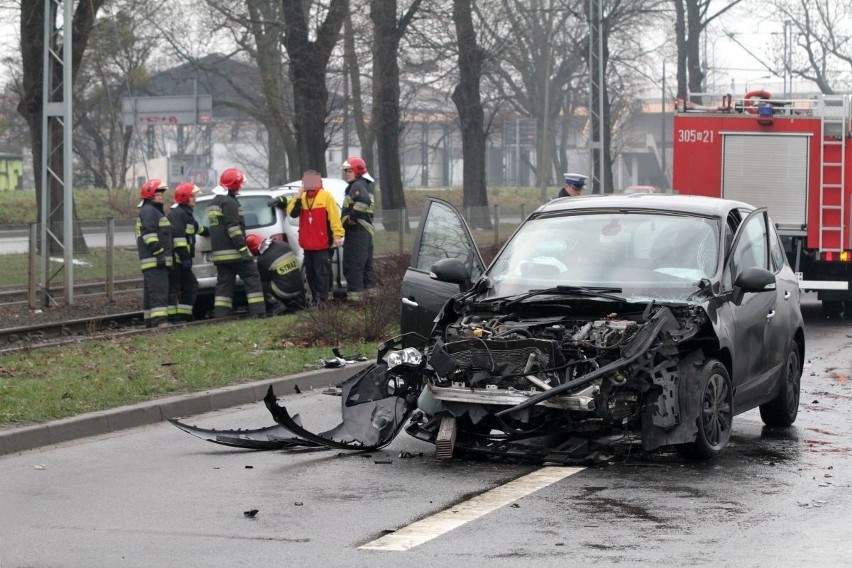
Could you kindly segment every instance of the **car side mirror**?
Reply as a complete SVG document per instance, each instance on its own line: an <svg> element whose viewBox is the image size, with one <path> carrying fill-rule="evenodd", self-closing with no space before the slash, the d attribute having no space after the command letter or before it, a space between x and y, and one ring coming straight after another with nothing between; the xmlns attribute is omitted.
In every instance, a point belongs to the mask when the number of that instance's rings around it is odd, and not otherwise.
<svg viewBox="0 0 852 568"><path fill-rule="evenodd" d="M756 267L748 267L738 275L734 284L733 300L736 305L740 304L745 293L757 293L771 291L775 291L777 287L775 275L767 269Z"/></svg>
<svg viewBox="0 0 852 568"><path fill-rule="evenodd" d="M461 291L467 291L472 285L470 272L465 264L461 260L454 258L446 258L437 261L433 264L430 270L430 277L435 280L458 284Z"/></svg>

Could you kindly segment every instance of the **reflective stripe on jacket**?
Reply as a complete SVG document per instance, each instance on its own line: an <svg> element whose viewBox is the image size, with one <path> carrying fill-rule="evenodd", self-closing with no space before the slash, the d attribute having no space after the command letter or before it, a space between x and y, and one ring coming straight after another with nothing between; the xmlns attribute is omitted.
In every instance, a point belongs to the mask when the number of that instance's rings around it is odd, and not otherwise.
<svg viewBox="0 0 852 568"><path fill-rule="evenodd" d="M262 280L268 282L274 294L280 298L287 299L298 297L304 291L301 273L296 255L287 244L280 242L274 242L257 258L257 264Z"/></svg>
<svg viewBox="0 0 852 568"><path fill-rule="evenodd" d="M140 208L135 231L137 239L137 248L141 270L156 268L158 258L163 258L166 267L171 267L173 263L172 235L170 222L163 212L163 207L161 203L155 203L149 200L145 200Z"/></svg>
<svg viewBox="0 0 852 568"><path fill-rule="evenodd" d="M242 259L247 250L245 239L245 224L242 209L235 195L230 191L227 195L218 195L212 200L208 210L208 215L210 223L210 234L212 253L213 264L237 262Z"/></svg>
<svg viewBox="0 0 852 568"><path fill-rule="evenodd" d="M373 199L370 190L370 184L362 178L357 178L350 183L347 187L343 205L342 217L341 218L344 227L347 231L360 227L366 230L372 235L374 232L373 222L374 212Z"/></svg>
<svg viewBox="0 0 852 568"><path fill-rule="evenodd" d="M173 243L174 253L175 257L181 260L194 257L195 250L196 236L199 235L206 236L208 232L205 227L201 226L194 217L192 213L192 208L186 204L181 203L171 209L167 215L172 227Z"/></svg>

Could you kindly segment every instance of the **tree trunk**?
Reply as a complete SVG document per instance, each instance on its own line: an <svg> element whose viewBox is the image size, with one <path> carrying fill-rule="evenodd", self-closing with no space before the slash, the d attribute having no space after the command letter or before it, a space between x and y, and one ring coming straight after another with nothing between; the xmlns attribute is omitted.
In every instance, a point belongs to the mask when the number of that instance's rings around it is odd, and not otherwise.
<svg viewBox="0 0 852 568"><path fill-rule="evenodd" d="M375 158L374 154L375 134L368 126L369 118L365 114L363 106L363 92L360 77L360 67L357 60L355 51L354 32L352 26L351 13L348 13L344 24L344 59L351 86L352 117L361 150L361 157L367 165L368 169L372 172ZM372 173L378 173L377 169Z"/></svg>
<svg viewBox="0 0 852 568"><path fill-rule="evenodd" d="M677 52L676 58L677 62L676 76L677 84L677 98L682 105L688 95L687 73L687 53L686 22L685 9L683 3L684 0L673 0L674 2L676 15L675 28Z"/></svg>
<svg viewBox="0 0 852 568"><path fill-rule="evenodd" d="M327 176L325 153L327 145L325 138L325 128L328 112L328 92L325 79L330 56L339 37L345 15L348 10L348 0L331 0L325 19L316 31L316 41L309 41L308 18L309 6L299 0L282 0L282 9L284 17L284 46L290 58L289 74L294 94L293 118L298 154L298 166L301 170L314 169Z"/></svg>
<svg viewBox="0 0 852 568"><path fill-rule="evenodd" d="M492 228L488 206L485 169L486 157L484 122L484 113L481 100L480 85L484 55L481 47L477 45L476 35L473 24L470 0L453 0L453 15L458 41L459 84L453 90L452 99L457 109L461 127L463 163L463 207L471 212L468 220L474 228Z"/></svg>
<svg viewBox="0 0 852 568"><path fill-rule="evenodd" d="M250 0L246 2L249 18L248 25L257 46L255 58L260 75L264 102L269 111L267 124L268 152L268 183L272 186L284 184L290 181L290 169L299 170L298 161L288 160L288 147L295 149L293 133L287 118L285 88L283 82L284 67L278 48L283 28L276 5L265 0Z"/></svg>
<svg viewBox="0 0 852 568"><path fill-rule="evenodd" d="M701 8L696 0L687 0L686 5L686 24L687 28L686 43L686 49L688 81L688 89L690 93L699 93L703 91L703 87L704 73L701 68L700 49L700 43L701 33L704 25L701 19ZM701 97L696 96L691 100L696 103L701 103Z"/></svg>
<svg viewBox="0 0 852 568"><path fill-rule="evenodd" d="M400 93L398 55L400 41L407 27L420 5L420 0L414 0L404 16L397 21L397 0L370 0L370 16L374 25L373 62L374 73L373 88L373 125L376 135L379 177L383 215L383 227L389 231L398 231L400 226L399 211L406 206L402 184L399 144L401 130L399 98Z"/></svg>

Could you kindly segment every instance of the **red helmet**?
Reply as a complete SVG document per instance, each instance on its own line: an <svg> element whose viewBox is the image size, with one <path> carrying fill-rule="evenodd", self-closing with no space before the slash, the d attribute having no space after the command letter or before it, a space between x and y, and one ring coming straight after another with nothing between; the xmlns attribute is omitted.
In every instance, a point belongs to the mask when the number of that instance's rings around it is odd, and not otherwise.
<svg viewBox="0 0 852 568"><path fill-rule="evenodd" d="M219 182L222 186L231 190L238 190L245 181L245 176L241 170L234 168L228 168L222 172Z"/></svg>
<svg viewBox="0 0 852 568"><path fill-rule="evenodd" d="M176 203L189 203L191 197L201 191L197 186L189 182L185 182L178 185L175 190L174 199Z"/></svg>
<svg viewBox="0 0 852 568"><path fill-rule="evenodd" d="M366 164L362 158L355 156L351 156L345 161L342 166L344 169L351 168L356 177L360 177L367 173L367 168Z"/></svg>
<svg viewBox="0 0 852 568"><path fill-rule="evenodd" d="M140 197L143 199L151 199L159 192L164 192L169 188L162 180L154 178L147 181L142 185L140 192Z"/></svg>
<svg viewBox="0 0 852 568"><path fill-rule="evenodd" d="M246 244L251 253L256 256L259 254L260 247L264 240L264 238L259 235L253 233L246 235Z"/></svg>

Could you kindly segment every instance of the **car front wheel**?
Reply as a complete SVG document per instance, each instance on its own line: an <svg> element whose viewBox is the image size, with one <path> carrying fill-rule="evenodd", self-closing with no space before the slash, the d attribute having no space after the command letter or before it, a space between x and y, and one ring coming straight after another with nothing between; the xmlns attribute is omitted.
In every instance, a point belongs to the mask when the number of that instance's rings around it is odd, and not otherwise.
<svg viewBox="0 0 852 568"><path fill-rule="evenodd" d="M700 459L710 459L719 456L725 449L730 439L733 416L733 394L730 377L727 370L721 362L715 359L710 359L701 369L699 379L701 384L699 405L700 411L697 425L698 429L695 441L678 446L678 451L688 457Z"/></svg>
<svg viewBox="0 0 852 568"><path fill-rule="evenodd" d="M786 427L792 425L797 416L800 397L801 374L802 370L801 357L796 341L791 342L783 376L783 383L778 394L775 399L759 407L761 418L766 425L772 427Z"/></svg>

